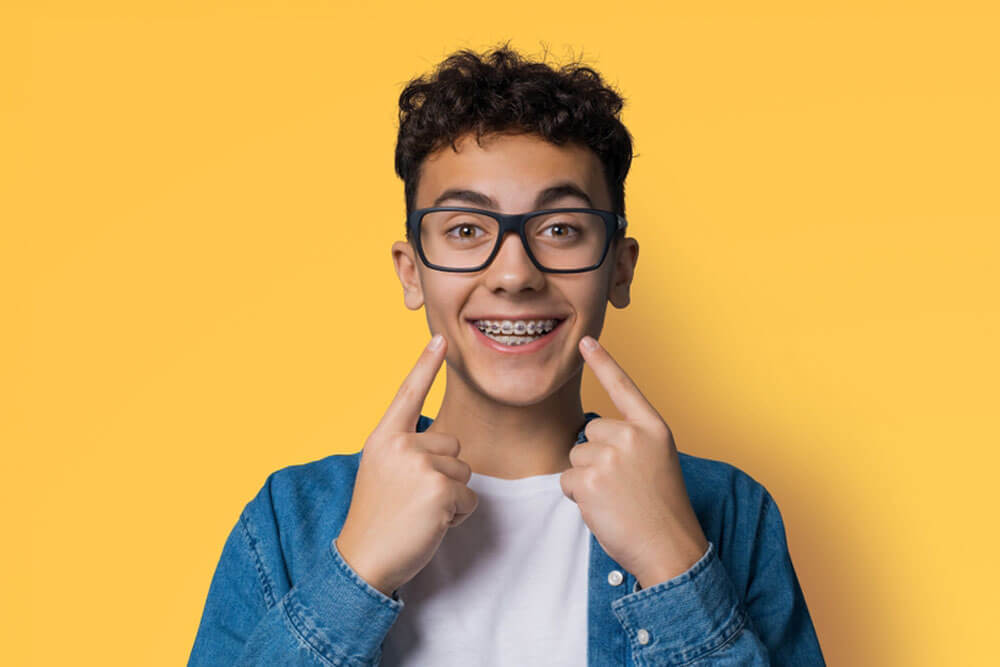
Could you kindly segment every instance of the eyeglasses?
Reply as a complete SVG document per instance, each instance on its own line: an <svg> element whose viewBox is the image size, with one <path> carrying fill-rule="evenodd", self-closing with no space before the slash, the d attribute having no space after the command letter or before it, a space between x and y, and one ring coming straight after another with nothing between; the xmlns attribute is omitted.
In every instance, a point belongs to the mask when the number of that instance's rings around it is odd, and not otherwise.
<svg viewBox="0 0 1000 667"><path fill-rule="evenodd" d="M530 260L540 271L552 273L578 273L596 269L603 263L615 234L627 226L626 218L614 212L585 208L546 209L520 214L504 214L480 209L463 207L432 207L412 211L407 219L407 229L424 264L434 270L456 272L473 272L482 270L491 263L498 253L502 241L508 232L516 232Z"/></svg>

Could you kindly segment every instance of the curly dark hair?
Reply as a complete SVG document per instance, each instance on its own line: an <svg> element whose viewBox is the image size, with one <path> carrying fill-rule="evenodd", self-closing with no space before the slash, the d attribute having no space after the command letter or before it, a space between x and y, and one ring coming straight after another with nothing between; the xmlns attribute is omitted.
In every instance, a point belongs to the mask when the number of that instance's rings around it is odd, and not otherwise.
<svg viewBox="0 0 1000 667"><path fill-rule="evenodd" d="M537 135L557 145L570 141L589 147L601 161L614 212L625 215L624 183L632 161L632 137L619 118L625 99L593 69L575 60L555 70L543 61L531 61L510 48L507 42L482 55L468 49L454 52L439 64L431 76L411 79L399 96L399 127L395 155L395 171L404 182L407 216L414 208L421 163L427 155L449 143L454 151L458 137L475 130L478 145L485 133L528 133Z"/></svg>

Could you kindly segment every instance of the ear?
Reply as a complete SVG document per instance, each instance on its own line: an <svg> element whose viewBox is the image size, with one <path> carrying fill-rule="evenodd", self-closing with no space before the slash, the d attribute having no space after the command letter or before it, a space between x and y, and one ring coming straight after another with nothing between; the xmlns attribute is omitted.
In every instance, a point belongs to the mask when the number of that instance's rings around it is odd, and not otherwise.
<svg viewBox="0 0 1000 667"><path fill-rule="evenodd" d="M614 243L612 250L614 263L609 288L609 301L617 308L622 309L630 304L630 286L633 279L639 251L639 245L636 239L629 237L624 237Z"/></svg>
<svg viewBox="0 0 1000 667"><path fill-rule="evenodd" d="M414 249L410 243L405 241L397 241L392 246L391 250L396 272L404 291L404 304L411 310L418 310L424 304L423 292L418 269L418 260Z"/></svg>

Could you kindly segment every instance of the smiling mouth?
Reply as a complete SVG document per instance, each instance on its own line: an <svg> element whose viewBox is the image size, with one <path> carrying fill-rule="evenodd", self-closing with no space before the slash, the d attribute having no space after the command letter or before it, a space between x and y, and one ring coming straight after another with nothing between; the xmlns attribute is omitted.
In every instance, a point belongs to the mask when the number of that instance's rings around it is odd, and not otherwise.
<svg viewBox="0 0 1000 667"><path fill-rule="evenodd" d="M550 319L524 320L470 320L471 324L476 327L488 338L503 345L514 347L527 344L546 338L565 318L552 318Z"/></svg>

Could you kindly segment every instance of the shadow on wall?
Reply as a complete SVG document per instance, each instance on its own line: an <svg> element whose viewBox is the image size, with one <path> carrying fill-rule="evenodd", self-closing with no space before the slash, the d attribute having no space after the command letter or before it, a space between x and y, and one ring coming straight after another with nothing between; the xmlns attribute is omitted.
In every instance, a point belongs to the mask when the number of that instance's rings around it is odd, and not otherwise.
<svg viewBox="0 0 1000 667"><path fill-rule="evenodd" d="M878 587L877 577L864 576L885 566L879 553L850 529L859 518L838 504L833 481L823 469L817 469L810 448L816 446L813 434L798 427L799 420L790 418L788 425L733 419L724 405L727 400L694 369L686 371L679 361L688 349L699 345L696 332L661 321L653 323L641 320L645 312L670 312L668 303L660 303L654 309L630 310L628 330L617 323L627 318L610 307L601 341L671 427L679 451L733 464L764 485L776 499L784 520L790 552L825 658L829 664L897 664L889 641L879 629L892 612L886 595ZM583 408L617 419L619 413L589 368L585 368L582 394ZM670 382L680 376L684 382Z"/></svg>

